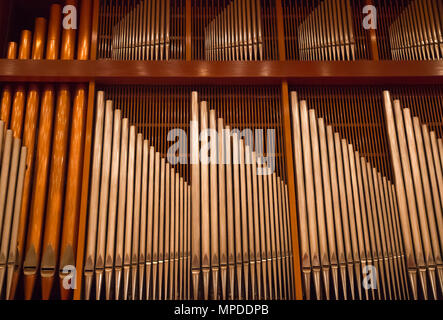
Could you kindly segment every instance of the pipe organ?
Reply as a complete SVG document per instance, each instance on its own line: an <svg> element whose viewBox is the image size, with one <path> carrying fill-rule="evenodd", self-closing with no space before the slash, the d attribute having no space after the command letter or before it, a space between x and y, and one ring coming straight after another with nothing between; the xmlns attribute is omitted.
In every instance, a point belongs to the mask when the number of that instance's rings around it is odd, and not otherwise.
<svg viewBox="0 0 443 320"><path fill-rule="evenodd" d="M184 59L185 50L184 45L185 14L184 9L185 1L170 0L166 1L154 0L129 0L127 1L105 1L99 8L100 25L98 30L99 34L97 54L99 58L121 60L176 60Z"/></svg>
<svg viewBox="0 0 443 320"><path fill-rule="evenodd" d="M121 20L113 29L112 36L112 59L127 60L169 60L170 52L170 0L163 1L157 0L143 0L125 16Z"/></svg>
<svg viewBox="0 0 443 320"><path fill-rule="evenodd" d="M136 134L136 127L129 124L128 118L122 119L121 110L113 110L113 102L109 100L105 103L104 92L100 91L97 97L97 110L94 134L94 146L92 167L85 267L85 298L90 299L95 278L95 297L99 301L103 287L107 301L111 298L136 299L186 299L189 277L189 230L190 186L168 162L155 149L141 133Z"/></svg>
<svg viewBox="0 0 443 320"><path fill-rule="evenodd" d="M300 25L298 29L300 60L355 60L355 45L354 28L350 2L349 0L326 0L320 2L316 8L310 13Z"/></svg>
<svg viewBox="0 0 443 320"><path fill-rule="evenodd" d="M0 91L0 299L125 300L441 300L443 296L443 163L442 14L442 0L165 0L89 0L41 1L5 0L0 9ZM366 5L376 9L376 29L365 29L362 22L369 16Z"/></svg>
<svg viewBox="0 0 443 320"><path fill-rule="evenodd" d="M192 206L192 274L195 299L199 298L197 288L203 287L203 298L208 299L211 290L211 299L259 299L264 298L285 299L292 296L291 281L292 265L288 241L290 235L286 205L287 187L284 182L273 170L260 153L262 140L258 139L254 152L253 137L228 126L224 126L223 118L217 118L215 109L208 110L207 102L202 101L199 106L198 96L195 91L192 96L190 138L192 194L191 203L201 203L201 206ZM221 281L221 293L219 296L219 274ZM200 127L200 148L197 140ZM276 143L269 139L268 143Z"/></svg>
<svg viewBox="0 0 443 320"><path fill-rule="evenodd" d="M396 60L437 60L442 59L443 53L443 33L442 35L443 23L442 17L443 9L443 2L438 0L434 1L418 0L411 2L402 12L389 28L389 36L391 47L392 57Z"/></svg>
<svg viewBox="0 0 443 320"><path fill-rule="evenodd" d="M328 301L334 292L335 299L348 298L348 282L350 289L350 299L363 299L362 286L362 275L366 274L369 266L375 266L377 273L373 281L378 283L377 292L364 288L365 299L372 295L371 299L397 299L406 298L405 287L404 253L399 246L399 235L396 224L398 215L396 207L397 202L392 183L367 161L354 147L321 118L317 118L315 109L308 110L306 101L298 101L297 92L292 92L292 103L293 135L298 207L301 234L300 235L301 257L306 295L310 298L311 281L313 282L316 298L321 300L323 291Z"/></svg>
<svg viewBox="0 0 443 320"><path fill-rule="evenodd" d="M438 299L438 282L441 291L443 290L442 247L442 241L441 237L443 228L441 195L442 181L442 142L441 138L437 138L435 131L430 131L426 125L421 123L418 117L411 115L411 110L407 108L402 109L400 100L392 100L389 92L385 90L383 94L390 148L398 197L398 206L402 225L401 229L404 241L409 281L414 297L417 298L419 292L428 300L428 282L434 299Z"/></svg>
<svg viewBox="0 0 443 320"><path fill-rule="evenodd" d="M209 24L205 29L205 56L206 60L263 60L263 39L261 9L261 5L259 0L250 0L238 1L236 0L229 3L227 7L214 19Z"/></svg>

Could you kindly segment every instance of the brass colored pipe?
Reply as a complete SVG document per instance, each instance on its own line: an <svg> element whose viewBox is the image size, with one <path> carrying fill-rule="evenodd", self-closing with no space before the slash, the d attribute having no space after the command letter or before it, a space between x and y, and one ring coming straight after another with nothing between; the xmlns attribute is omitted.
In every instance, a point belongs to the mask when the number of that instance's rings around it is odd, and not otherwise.
<svg viewBox="0 0 443 320"><path fill-rule="evenodd" d="M50 8L50 15L48 28L48 32L46 44L46 60L57 60L59 56L60 44L60 36L62 21L61 6L58 4L53 4Z"/></svg>
<svg viewBox="0 0 443 320"><path fill-rule="evenodd" d="M18 57L19 60L25 60L30 59L32 44L32 32L28 30L23 30L21 34Z"/></svg>
<svg viewBox="0 0 443 320"><path fill-rule="evenodd" d="M21 267L23 257L22 254L25 238L25 233L28 216L28 212L30 204L31 190L32 179L34 171L34 158L36 143L37 128L40 105L39 106L40 98L39 91L37 85L31 84L29 88L28 97L26 107L25 122L23 138L23 145L27 147L26 166L24 180L23 193L21 205L21 211L19 220L17 240L17 264ZM18 279L19 272L16 273Z"/></svg>
<svg viewBox="0 0 443 320"><path fill-rule="evenodd" d="M75 55L76 34L76 30L74 29L64 29L63 27L62 36L62 44L60 58L62 60L73 60ZM66 0L65 3L66 7L68 5L77 6L77 1L75 0Z"/></svg>
<svg viewBox="0 0 443 320"><path fill-rule="evenodd" d="M49 166L53 124L54 104L54 88L50 85L46 85L44 91L40 115L37 145L36 153L34 182L27 239L27 246L24 263L25 285L25 299L31 299L35 283L37 270L39 266L40 256L41 241L43 230L43 219L44 219L48 180Z"/></svg>
<svg viewBox="0 0 443 320"><path fill-rule="evenodd" d="M32 47L32 59L35 60L39 60L43 59L44 55L43 57L45 47L46 33L46 19L44 18L36 18L35 22L34 35Z"/></svg>
<svg viewBox="0 0 443 320"><path fill-rule="evenodd" d="M25 233L28 221L29 212L32 183L34 158L35 140L37 128L38 100L36 87L31 86L28 95L28 104L26 110L24 134L23 135L23 144L28 147L27 161L27 165L24 184L22 205L18 232L17 249L18 270L14 272L14 278L11 290L11 298L15 297L15 292L18 282L24 256L23 252L25 245L26 237ZM58 54L60 37L61 15L61 6L52 4L49 22L46 52L46 59L58 59ZM47 87L52 91L43 91L42 97L42 107L44 98L55 94L52 87Z"/></svg>
<svg viewBox="0 0 443 320"><path fill-rule="evenodd" d="M12 129L15 138L21 139L23 127L23 123L25 111L25 107L26 93L25 89L23 85L19 85L16 90L14 95L12 107L11 122L10 128Z"/></svg>
<svg viewBox="0 0 443 320"><path fill-rule="evenodd" d="M74 265L76 252L76 243L80 205L81 182L82 176L83 155L85 131L85 118L87 95L86 85L80 84L77 88L73 98L72 117L71 132L69 146L69 157L67 166L66 187L63 222L60 249L60 260L59 264L60 272L60 281L62 282L65 275L61 272L66 265ZM62 299L67 300L71 294L62 288Z"/></svg>
<svg viewBox="0 0 443 320"><path fill-rule="evenodd" d="M80 19L78 36L77 57L78 60L88 60L90 53L91 32L92 16L92 0L81 0L80 14L79 15Z"/></svg>
<svg viewBox="0 0 443 320"><path fill-rule="evenodd" d="M3 89L0 111L0 120L4 122L5 124L5 128L7 128L8 127L11 108L12 94L12 89L10 85L6 85Z"/></svg>
<svg viewBox="0 0 443 320"><path fill-rule="evenodd" d="M55 201L48 202L48 215L45 220L46 226L43 247L42 266L42 295L44 299L48 298L52 289L56 266L57 266L60 241L61 215L63 203L64 189L64 181L66 173L66 157L68 145L70 102L69 89L63 84L59 91L59 101L57 104L54 132L54 151L49 180L49 195L56 194ZM75 46L75 30L72 29L68 30L64 29L62 35L62 48L61 59L72 59ZM36 21L36 27L34 39L33 55L42 55L44 44L39 45L39 30L44 28L38 26L44 22ZM75 5L77 2L66 1L66 5ZM54 27L50 26L52 32ZM47 54L52 55L49 51Z"/></svg>
<svg viewBox="0 0 443 320"><path fill-rule="evenodd" d="M8 128L11 109L12 93L12 89L10 85L6 85L3 89L3 91L0 110L0 120L4 122L5 124L5 128ZM15 42L9 42L8 47L7 55L7 59L13 60L16 59L17 55L17 43Z"/></svg>
<svg viewBox="0 0 443 320"><path fill-rule="evenodd" d="M53 147L52 152L51 166L49 178L49 184L44 231L43 244L42 259L40 268L42 280L42 298L47 301L50 296L52 288L58 260L60 230L62 219L67 155L68 141L68 131L71 105L70 104L70 93L68 85L62 85L59 90L59 94L56 108L53 138L54 139L52 143Z"/></svg>
<svg viewBox="0 0 443 320"><path fill-rule="evenodd" d="M23 127L23 123L25 110L25 100L26 94L25 89L23 85L19 85L16 90L14 95L12 107L11 122L11 126L10 126L14 133L14 137L21 139ZM25 60L30 58L32 43L32 35L31 31L26 30L22 31L20 44L19 51L19 60ZM38 33L35 38L36 43L44 40L44 26L45 22L41 19L36 19L36 30ZM32 55L39 59L41 52L41 47ZM37 44L35 47L39 47Z"/></svg>
<svg viewBox="0 0 443 320"><path fill-rule="evenodd" d="M10 42L8 43L7 54L6 59L15 60L17 57L17 43L15 42Z"/></svg>
<svg viewBox="0 0 443 320"><path fill-rule="evenodd" d="M60 270L65 266L73 263L70 259L76 255L76 236L77 232L81 186L85 132L87 92L86 84L78 84L75 90L72 114L71 134L70 134L68 167L66 184L65 209L63 223L63 228L61 241ZM90 0L82 0L81 5L77 55L77 60L85 60L89 59L91 35L92 6ZM52 28L52 33L48 33L48 47L58 51L58 39L57 28ZM60 5L53 5L51 8L51 16L54 21L60 20ZM68 299L69 293L61 287L62 299ZM62 282L64 277L60 272L60 282Z"/></svg>

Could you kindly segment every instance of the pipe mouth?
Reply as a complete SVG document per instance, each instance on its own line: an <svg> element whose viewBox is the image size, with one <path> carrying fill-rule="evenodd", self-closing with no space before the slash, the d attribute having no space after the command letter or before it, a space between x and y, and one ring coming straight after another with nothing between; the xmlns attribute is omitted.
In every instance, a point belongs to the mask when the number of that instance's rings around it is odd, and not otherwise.
<svg viewBox="0 0 443 320"><path fill-rule="evenodd" d="M54 277L55 273L55 267L42 267L40 271L41 276L44 277Z"/></svg>
<svg viewBox="0 0 443 320"><path fill-rule="evenodd" d="M94 270L86 269L84 271L84 275L87 276L88 276L92 277L94 274Z"/></svg>
<svg viewBox="0 0 443 320"><path fill-rule="evenodd" d="M23 269L25 275L29 276L34 275L37 273L37 267L35 266L25 266Z"/></svg>

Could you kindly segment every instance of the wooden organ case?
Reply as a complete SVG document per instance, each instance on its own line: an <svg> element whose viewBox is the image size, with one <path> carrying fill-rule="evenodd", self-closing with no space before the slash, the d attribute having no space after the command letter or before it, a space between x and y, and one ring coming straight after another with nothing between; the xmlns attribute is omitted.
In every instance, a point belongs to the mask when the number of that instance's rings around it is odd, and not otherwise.
<svg viewBox="0 0 443 320"><path fill-rule="evenodd" d="M373 300L443 299L443 13L443 0L125 0L45 0L32 2L5 0L0 5L0 140L0 299L151 300L251 300L282 299Z"/></svg>

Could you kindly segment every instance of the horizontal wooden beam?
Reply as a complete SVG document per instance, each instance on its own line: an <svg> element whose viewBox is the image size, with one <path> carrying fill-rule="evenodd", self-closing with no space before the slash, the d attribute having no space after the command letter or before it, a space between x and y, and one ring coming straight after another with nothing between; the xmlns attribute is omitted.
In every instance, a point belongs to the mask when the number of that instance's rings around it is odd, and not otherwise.
<svg viewBox="0 0 443 320"><path fill-rule="evenodd" d="M301 61L225 62L189 61L169 61L165 62L145 61L114 61L108 60L86 61L32 61L2 60L0 62L0 82L82 82L95 81L99 84L175 84L179 85L194 84L243 84L247 85L264 84L272 84L279 85L284 79L291 85L370 85L439 84L443 83L443 61L361 61L349 62Z"/></svg>

